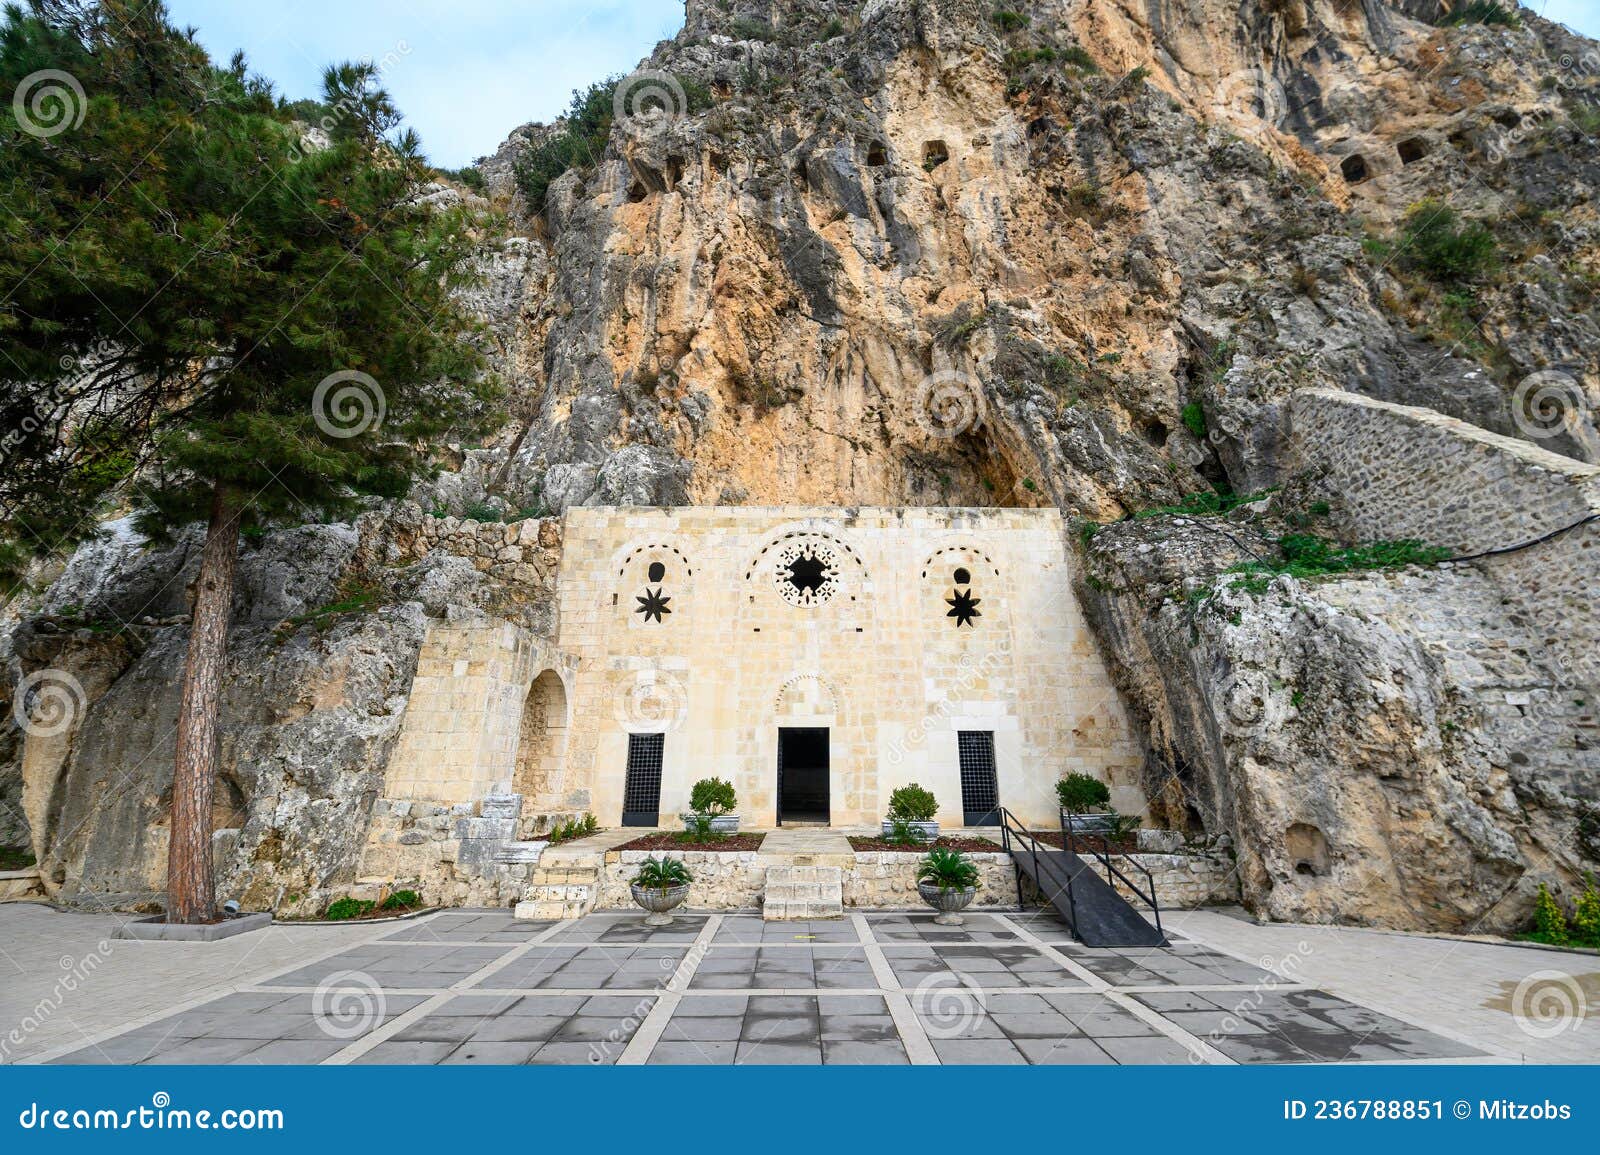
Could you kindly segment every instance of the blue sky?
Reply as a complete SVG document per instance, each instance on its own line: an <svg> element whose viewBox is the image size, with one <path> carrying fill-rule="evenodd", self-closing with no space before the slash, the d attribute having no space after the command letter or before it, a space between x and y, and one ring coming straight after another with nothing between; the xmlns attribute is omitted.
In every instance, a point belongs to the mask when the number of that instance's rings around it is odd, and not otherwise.
<svg viewBox="0 0 1600 1155"><path fill-rule="evenodd" d="M322 68L330 62L352 59L391 60L383 81L436 164L456 168L494 150L512 129L531 120L550 120L566 107L571 91L614 73L631 71L658 41L674 36L683 24L683 0L347 0L165 0L174 23L196 27L201 42L219 62L243 48L253 70L272 80L279 91L293 98L320 94Z"/></svg>
<svg viewBox="0 0 1600 1155"><path fill-rule="evenodd" d="M221 61L242 47L254 68L291 98L318 94L323 65L345 59L389 60L384 82L435 163L456 168L494 150L511 129L530 120L550 120L565 107L571 91L613 73L630 71L660 40L674 36L682 22L682 0L312 0L166 0L175 22L197 27L202 44ZM1600 37L1600 0L1532 0L1531 9L1591 36Z"/></svg>

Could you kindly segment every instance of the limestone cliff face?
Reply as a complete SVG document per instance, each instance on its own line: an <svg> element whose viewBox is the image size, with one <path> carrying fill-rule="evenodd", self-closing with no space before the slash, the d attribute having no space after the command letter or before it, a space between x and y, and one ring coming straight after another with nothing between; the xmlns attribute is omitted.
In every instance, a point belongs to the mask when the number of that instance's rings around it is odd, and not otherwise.
<svg viewBox="0 0 1600 1155"><path fill-rule="evenodd" d="M1592 93L1585 43L1531 16L1523 28L1434 28L1378 3L1237 5L1201 0L1137 9L1096 0L1027 6L1028 26L1006 33L972 0L885 0L864 5L689 4L685 29L643 65L711 92L706 108L684 97L666 120L622 117L599 164L556 180L536 222L514 196L515 159L544 129L520 130L484 168L494 193L514 200L544 250L526 284L517 372L533 418L503 478L511 498L551 505L627 501L1013 504L1053 500L1069 512L1113 516L1224 475L1246 489L1281 481L1281 400L1295 387L1328 383L1438 408L1515 433L1509 399L1522 376L1555 367L1596 390L1594 157L1573 117ZM1363 231L1387 236L1407 207L1429 196L1497 227L1508 268L1455 330L1440 324L1438 298L1363 251ZM1178 419L1198 401L1215 436L1196 442ZM631 77L619 89L618 109L647 85Z"/></svg>
<svg viewBox="0 0 1600 1155"><path fill-rule="evenodd" d="M558 177L541 206L522 202L516 165L561 126L523 125L479 169L512 234L486 244L473 305L490 323L512 421L487 447L438 446L444 472L413 495L421 508L266 539L279 558L241 602L233 709L243 734L230 758L244 821L225 875L262 900L350 875L427 616L478 607L536 617L547 573L517 572L464 539L445 549L430 514L532 516L586 504L1053 505L1100 522L1221 484L1243 493L1296 480L1288 397L1321 385L1439 411L1584 461L1599 458L1600 336L1594 131L1598 48L1524 11L1520 27L1439 27L1433 0L1063 1L1014 6L1027 22L1007 29L978 0L688 0L684 27L618 86L618 120L594 164ZM1437 927L1515 924L1535 876L1570 878L1596 855L1586 814L1600 771L1582 758L1551 787L1524 757L1539 744L1468 710L1501 676L1451 662L1428 614L1464 614L1513 655L1536 647L1541 624L1519 619L1466 572L1293 588L1276 600L1223 601L1197 624L1184 615L1192 578L1220 561L1194 544L1218 535L1154 520L1098 539L1081 589L1149 742L1152 813L1175 825L1235 836L1248 900L1269 915ZM161 722L179 666L184 553L114 567L89 547L10 633L12 682L53 663L78 670L94 706L87 726L60 750L0 737L0 839L29 835L57 889L129 894L152 887L165 756ZM1493 230L1499 266L1468 291L1419 273L1392 245L1410 207L1433 198ZM1319 688L1300 725L1244 739L1221 732L1236 671ZM103 639L60 610L120 598L157 622L150 637ZM320 633L291 620L376 580L385 608ZM98 809L109 765L141 767L111 813ZM1517 683L1567 690L1598 680L1540 669ZM640 114L647 73L667 96L668 116Z"/></svg>

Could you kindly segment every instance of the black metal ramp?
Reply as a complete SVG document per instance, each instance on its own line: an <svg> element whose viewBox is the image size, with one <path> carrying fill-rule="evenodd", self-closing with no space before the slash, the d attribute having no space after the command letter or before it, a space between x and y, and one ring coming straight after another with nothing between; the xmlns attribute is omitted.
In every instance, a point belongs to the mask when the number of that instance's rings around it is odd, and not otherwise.
<svg viewBox="0 0 1600 1155"><path fill-rule="evenodd" d="M1019 845L1012 847L1013 860L1021 873L1032 880L1039 893L1061 914L1077 938L1088 947L1168 946L1163 932L1148 921L1080 856L1057 850L1027 849Z"/></svg>

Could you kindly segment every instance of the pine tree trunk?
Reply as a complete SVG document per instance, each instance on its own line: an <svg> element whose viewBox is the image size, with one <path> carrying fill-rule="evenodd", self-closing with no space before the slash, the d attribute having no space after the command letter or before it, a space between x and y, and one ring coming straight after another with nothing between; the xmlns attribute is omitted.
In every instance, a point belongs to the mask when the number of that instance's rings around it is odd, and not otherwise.
<svg viewBox="0 0 1600 1155"><path fill-rule="evenodd" d="M167 921L173 923L207 922L216 918L212 850L212 808L218 751L218 715L237 560L239 512L220 483L214 490L211 514L197 581L178 720L169 845Z"/></svg>

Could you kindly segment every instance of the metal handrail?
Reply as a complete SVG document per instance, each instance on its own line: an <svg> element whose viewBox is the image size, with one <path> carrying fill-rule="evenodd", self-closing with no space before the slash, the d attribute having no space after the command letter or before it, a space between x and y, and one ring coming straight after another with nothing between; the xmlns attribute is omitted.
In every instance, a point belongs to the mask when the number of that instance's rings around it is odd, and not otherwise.
<svg viewBox="0 0 1600 1155"><path fill-rule="evenodd" d="M1114 849L1104 833L1098 834L1102 847L1097 850L1088 841L1092 836L1084 832L1075 837L1064 811L1060 815L1064 849L1071 853L1080 854L1076 843L1082 838L1089 854L1098 860L1105 868L1108 884L1114 885L1113 878L1122 881L1126 888L1150 907L1154 916L1157 931L1163 934L1159 905L1156 897L1153 876L1146 866L1124 851ZM1148 892L1142 889L1111 862L1113 853L1125 859L1145 876Z"/></svg>
<svg viewBox="0 0 1600 1155"><path fill-rule="evenodd" d="M1011 839L1014 835L1027 844L1019 847L1029 853L1033 866L1033 877L1043 895L1044 876L1039 867L1039 854L1042 846L1046 854L1055 849L1043 843L1030 831L1006 808L1000 806L997 810L1000 820L1003 849L1015 858L1018 852L1012 849ZM1072 876L1068 870L1065 889L1068 900L1068 918L1074 938L1078 936L1076 921L1076 905L1072 887ZM1023 905L1020 867L1018 868L1017 885L1019 907Z"/></svg>

